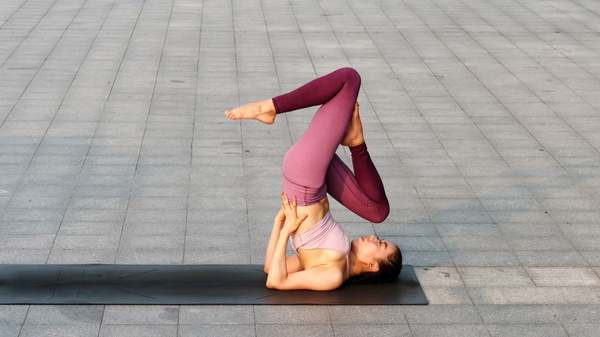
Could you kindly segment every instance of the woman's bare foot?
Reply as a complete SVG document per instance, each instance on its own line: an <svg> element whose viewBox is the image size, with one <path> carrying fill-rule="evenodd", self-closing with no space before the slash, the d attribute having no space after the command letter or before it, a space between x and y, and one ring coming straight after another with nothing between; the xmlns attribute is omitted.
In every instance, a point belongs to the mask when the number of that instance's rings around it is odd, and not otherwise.
<svg viewBox="0 0 600 337"><path fill-rule="evenodd" d="M346 134L342 140L341 145L351 147L360 145L364 143L364 137L363 132L362 125L359 114L359 106L358 101L355 106L351 120L348 126Z"/></svg>
<svg viewBox="0 0 600 337"><path fill-rule="evenodd" d="M276 116L276 111L272 100L268 99L263 101L251 103L236 108L231 110L225 111L226 117L232 120L241 119L253 119L258 120L266 124L273 124Z"/></svg>

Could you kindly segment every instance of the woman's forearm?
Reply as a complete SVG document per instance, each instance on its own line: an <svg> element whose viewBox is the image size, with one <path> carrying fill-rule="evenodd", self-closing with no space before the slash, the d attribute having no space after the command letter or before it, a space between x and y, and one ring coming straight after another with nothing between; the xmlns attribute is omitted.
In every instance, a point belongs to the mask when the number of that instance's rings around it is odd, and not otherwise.
<svg viewBox="0 0 600 337"><path fill-rule="evenodd" d="M281 229L283 225L283 221L276 218L274 222L269 241L266 249L264 271L269 274L270 267L275 249L280 235Z"/></svg>
<svg viewBox="0 0 600 337"><path fill-rule="evenodd" d="M269 271L267 279L267 287L272 288L276 288L285 281L288 274L287 270L286 259L286 255L288 239L291 234L285 227L279 232L279 236L274 248Z"/></svg>
<svg viewBox="0 0 600 337"><path fill-rule="evenodd" d="M291 205L287 196L285 193L282 193L282 207L276 219L284 219L283 226L279 232L279 236L277 240L271 261L267 279L267 287L272 288L280 289L285 286L288 279L288 276L286 256L287 245L290 235L296 231L304 220L309 216L305 213L299 217L297 213L297 204L296 197L293 197Z"/></svg>

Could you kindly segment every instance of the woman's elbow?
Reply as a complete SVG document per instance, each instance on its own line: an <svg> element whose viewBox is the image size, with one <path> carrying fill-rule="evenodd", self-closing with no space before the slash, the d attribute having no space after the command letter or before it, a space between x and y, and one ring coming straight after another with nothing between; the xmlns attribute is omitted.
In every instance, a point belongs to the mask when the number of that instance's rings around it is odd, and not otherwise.
<svg viewBox="0 0 600 337"><path fill-rule="evenodd" d="M266 283L266 287L270 289L280 289L280 285L272 280L267 279Z"/></svg>

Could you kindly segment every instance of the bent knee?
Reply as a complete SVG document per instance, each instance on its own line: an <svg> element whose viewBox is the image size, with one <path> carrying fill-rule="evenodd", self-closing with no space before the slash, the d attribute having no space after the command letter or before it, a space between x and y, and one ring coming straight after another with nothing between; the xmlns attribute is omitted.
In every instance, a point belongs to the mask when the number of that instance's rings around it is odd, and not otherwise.
<svg viewBox="0 0 600 337"><path fill-rule="evenodd" d="M339 72L343 75L347 82L356 82L360 83L361 82L361 78L359 73L353 68L349 67L345 67L337 70L337 72Z"/></svg>
<svg viewBox="0 0 600 337"><path fill-rule="evenodd" d="M386 220L389 215L390 211L390 209L389 204L385 203L387 204L381 206L377 208L377 212L374 213L368 220L375 223L381 223Z"/></svg>

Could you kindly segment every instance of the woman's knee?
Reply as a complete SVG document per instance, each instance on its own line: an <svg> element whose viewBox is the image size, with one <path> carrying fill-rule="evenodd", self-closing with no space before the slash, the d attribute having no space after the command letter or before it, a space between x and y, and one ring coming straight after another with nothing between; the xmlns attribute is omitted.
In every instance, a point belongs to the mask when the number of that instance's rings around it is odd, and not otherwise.
<svg viewBox="0 0 600 337"><path fill-rule="evenodd" d="M369 220L370 221L376 223L381 223L386 220L389 215L390 211L389 203L385 203L381 205L379 205L376 209L376 210Z"/></svg>
<svg viewBox="0 0 600 337"><path fill-rule="evenodd" d="M353 68L349 67L345 67L337 70L336 72L338 72L344 77L346 82L354 83L358 83L360 86L361 80L360 74Z"/></svg>

